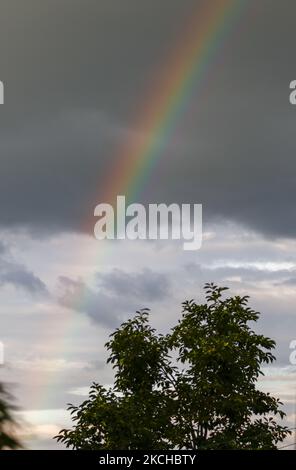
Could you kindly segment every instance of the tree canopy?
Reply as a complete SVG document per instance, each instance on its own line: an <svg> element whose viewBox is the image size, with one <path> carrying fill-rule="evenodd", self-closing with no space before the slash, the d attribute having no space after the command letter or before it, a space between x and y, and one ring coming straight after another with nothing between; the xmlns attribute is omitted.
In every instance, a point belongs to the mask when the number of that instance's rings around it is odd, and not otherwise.
<svg viewBox="0 0 296 470"><path fill-rule="evenodd" d="M184 302L182 316L177 325L166 335L158 334L149 322L149 310L142 310L115 330L106 345L109 355L108 362L115 368L114 387L107 389L98 383L93 384L88 398L79 406L69 405L74 424L73 429L62 429L56 439L72 449L140 450L159 449L275 449L290 431L278 422L286 415L280 408L281 402L269 394L259 390L256 385L264 364L271 364L276 359L272 353L276 343L271 339L255 333L249 324L257 321L260 315L248 306L248 296L224 297L225 287L219 287L213 284L205 284L206 301L200 304L192 300Z"/></svg>

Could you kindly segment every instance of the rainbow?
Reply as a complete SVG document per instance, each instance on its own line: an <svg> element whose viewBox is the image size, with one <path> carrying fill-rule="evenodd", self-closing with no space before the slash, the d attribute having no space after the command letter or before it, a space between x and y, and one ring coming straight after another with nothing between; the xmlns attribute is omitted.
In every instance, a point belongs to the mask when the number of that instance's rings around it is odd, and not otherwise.
<svg viewBox="0 0 296 470"><path fill-rule="evenodd" d="M137 137L130 138L120 146L116 160L115 166L111 169L103 196L105 201L114 202L117 195L124 194L129 202L134 200L144 186L174 131L194 91L199 87L214 59L226 39L231 28L239 17L246 0L204 0L193 13L178 41L176 47L172 48L172 54L160 74L156 86L143 93L147 98L136 114L133 129Z"/></svg>
<svg viewBox="0 0 296 470"><path fill-rule="evenodd" d="M156 81L154 85L144 92L145 100L136 111L130 127L135 130L129 138L124 140L119 147L114 166L111 170L100 198L101 202L115 202L117 195L121 194L126 196L127 201L133 201L148 180L178 124L189 103L193 93L206 81L207 73L214 63L215 58L238 22L247 0L202 0L194 12L190 14L190 18L172 50L171 56L164 63L161 70L155 70ZM58 336L51 348L56 352L62 351L64 359L72 349L73 339L77 332L70 310L60 322ZM45 386L46 394L39 406L45 408L50 406L50 397L57 388L60 374L55 374L54 382L50 378ZM85 301L85 293L83 285L73 301L73 309L83 308ZM49 336L50 330L44 332L44 342L50 342ZM95 226L93 217L91 227Z"/></svg>

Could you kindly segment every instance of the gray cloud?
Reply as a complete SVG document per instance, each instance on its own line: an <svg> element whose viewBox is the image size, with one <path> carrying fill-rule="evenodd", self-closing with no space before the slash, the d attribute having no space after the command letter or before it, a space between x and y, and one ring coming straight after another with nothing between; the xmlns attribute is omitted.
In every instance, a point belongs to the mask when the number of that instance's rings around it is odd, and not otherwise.
<svg viewBox="0 0 296 470"><path fill-rule="evenodd" d="M223 286L228 286L229 290L225 295L250 295L250 306L261 313L258 323L251 326L259 333L264 334L276 340L276 349L277 365L289 365L289 345L293 336L293 327L295 323L294 302L294 295L287 295L283 292L282 296L269 294L274 290L278 292L281 287L289 287L289 270L280 270L273 272L266 270L222 267L218 268L209 268L205 265L190 264L179 268L174 272L160 274L149 270L137 273L130 273L115 269L109 273L98 275L99 283L97 288L91 287L83 282L64 277L60 277L60 294L59 302L63 306L85 314L98 325L111 329L118 327L121 322L133 315L135 311L145 307L151 307L151 319L153 323L160 320L161 331L165 333L175 324L180 317L182 309L181 303L187 299L193 298L198 302L204 303L205 294L201 287L207 282L213 282ZM167 287L161 289L161 295L157 295L157 288L154 290L150 287L158 282Z"/></svg>
<svg viewBox="0 0 296 470"><path fill-rule="evenodd" d="M40 296L44 297L49 295L47 288L43 281L32 272L25 266L16 262L10 254L7 247L0 242L0 286L11 285L16 288L21 288L30 294L34 296Z"/></svg>
<svg viewBox="0 0 296 470"><path fill-rule="evenodd" d="M88 230L91 234L93 208L104 196L104 186L110 170L120 159L117 149L126 134L137 131L138 120L132 120L131 116L138 103L144 103L156 76L164 65L197 1L190 0L164 2L127 0L123 3L116 0L77 0L47 1L28 0L23 4L15 0L3 0L1 4L0 27L0 55L1 79L5 82L6 104L0 108L0 145L1 159L0 196L1 226L27 226L35 233L70 230ZM294 54L296 4L291 0L278 2L249 0L237 26L219 49L214 63L203 85L194 88L186 111L181 117L168 145L154 170L144 182L138 197L139 202L203 202L205 220L220 219L235 220L272 236L295 236L295 131L296 121L294 109L288 102L289 84L295 72L291 58Z"/></svg>
<svg viewBox="0 0 296 470"><path fill-rule="evenodd" d="M22 266L6 266L6 268L0 276L0 284L10 284L16 287L20 287L26 290L32 294L40 294L44 295L47 294L47 289L44 283L36 276L31 272L26 270L26 268Z"/></svg>
<svg viewBox="0 0 296 470"><path fill-rule="evenodd" d="M227 266L221 267L206 268L205 266L201 266L197 264L192 263L185 266L185 270L196 279L201 278L205 282L213 281L218 283L225 282L232 282L232 280L238 279L238 281L234 281L234 283L242 283L245 285L251 285L256 286L260 282L267 282L271 285L277 286L284 285L294 285L296 281L295 272L295 268L291 269L283 269L269 270L266 268L259 269L255 267L244 267L243 265L236 267Z"/></svg>
<svg viewBox="0 0 296 470"><path fill-rule="evenodd" d="M100 324L109 328L115 327L125 318L134 314L136 310L147 307L147 303L153 303L165 299L169 292L169 281L165 275L146 269L138 273L131 273L125 272L119 269L115 269L109 273L98 274L99 286L95 288L88 287L82 280L73 280L65 276L59 277L59 286L60 290L59 303L63 306L86 313L91 319Z"/></svg>
<svg viewBox="0 0 296 470"><path fill-rule="evenodd" d="M146 267L142 272L133 273L125 272L120 269L115 269L108 273L103 274L99 273L97 276L101 287L105 289L112 295L120 296L125 295L131 296L136 299L140 299L146 301L150 301L161 300L167 296L169 288L168 278L163 274L154 272Z"/></svg>

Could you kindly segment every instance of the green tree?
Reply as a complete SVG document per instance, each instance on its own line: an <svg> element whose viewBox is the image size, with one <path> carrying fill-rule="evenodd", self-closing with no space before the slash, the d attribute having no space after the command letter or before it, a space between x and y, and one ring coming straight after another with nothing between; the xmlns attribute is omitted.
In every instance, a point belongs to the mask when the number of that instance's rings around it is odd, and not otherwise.
<svg viewBox="0 0 296 470"><path fill-rule="evenodd" d="M6 390L3 384L0 384L0 450L10 450L19 449L22 447L19 441L15 436L15 432L16 424L12 414L14 408L11 404L11 396Z"/></svg>
<svg viewBox="0 0 296 470"><path fill-rule="evenodd" d="M135 317L122 324L111 336L107 346L110 362L115 370L114 388L108 390L97 384L93 384L89 398L78 407L69 405L74 423L73 429L64 429L54 438L75 449L170 449L176 448L197 449L274 449L290 432L277 422L286 415L281 410L279 400L257 389L256 383L262 371L262 365L271 363L276 359L271 352L275 346L275 341L255 333L248 324L257 321L260 314L248 307L248 296L223 298L223 292L227 289L206 283L206 303L198 304L191 300L184 303L182 318L167 336L160 335L148 324L149 312L145 310L136 313Z"/></svg>

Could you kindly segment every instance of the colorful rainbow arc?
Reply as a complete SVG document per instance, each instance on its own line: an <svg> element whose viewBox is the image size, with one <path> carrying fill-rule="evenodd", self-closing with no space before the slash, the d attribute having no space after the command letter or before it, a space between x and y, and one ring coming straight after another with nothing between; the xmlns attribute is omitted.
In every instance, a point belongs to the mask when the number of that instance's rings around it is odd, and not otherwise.
<svg viewBox="0 0 296 470"><path fill-rule="evenodd" d="M191 18L181 39L173 50L165 68L164 73L160 74L158 85L148 93L143 108L137 111L134 128L136 137L130 138L119 148L118 157L115 164L106 180L106 187L103 193L104 201L115 202L116 195L123 194L130 201L134 200L143 187L161 155L184 111L193 92L198 88L218 50L227 36L228 31L241 13L245 0L205 0L203 8L199 7Z"/></svg>
<svg viewBox="0 0 296 470"><path fill-rule="evenodd" d="M172 55L162 72L155 71L159 78L157 87L145 94L145 101L136 114L135 121L136 136L124 141L119 149L115 167L111 169L110 175L106 179L106 186L102 194L101 202L114 202L117 196L121 194L125 195L128 201L132 201L148 179L151 172L160 157L174 130L194 91L201 86L202 79L206 78L206 72L214 60L216 53L221 47L239 18L246 0L203 0L202 4L191 14L184 33L178 41L177 46L172 49ZM70 313L61 322L59 329L59 339L51 348L58 353L62 352L64 357L72 349L69 344L75 335L75 324ZM47 391L39 407L45 407L49 405L50 396L56 389L59 377L56 373L55 379L49 378L46 385ZM82 286L73 299L73 310L83 308L85 301L85 293ZM45 342L47 333L45 330Z"/></svg>

